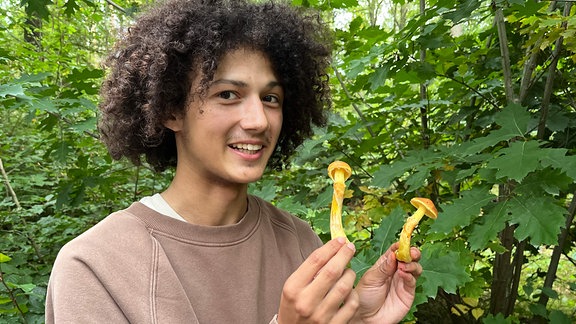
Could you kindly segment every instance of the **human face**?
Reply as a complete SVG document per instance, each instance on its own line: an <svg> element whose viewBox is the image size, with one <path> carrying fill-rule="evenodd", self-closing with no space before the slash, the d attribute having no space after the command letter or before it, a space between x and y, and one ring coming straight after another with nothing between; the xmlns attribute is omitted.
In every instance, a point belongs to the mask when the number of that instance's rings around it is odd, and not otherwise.
<svg viewBox="0 0 576 324"><path fill-rule="evenodd" d="M282 125L282 117L283 89L274 73L270 62L264 54L258 51L243 49L238 49L222 57L205 97L194 96L187 104L186 115L169 121L166 126L175 132L178 152L177 175L184 173L189 180L193 179L222 184L246 184L257 180L262 176L268 160L273 152L279 136ZM194 80L192 90L197 86L198 80Z"/></svg>

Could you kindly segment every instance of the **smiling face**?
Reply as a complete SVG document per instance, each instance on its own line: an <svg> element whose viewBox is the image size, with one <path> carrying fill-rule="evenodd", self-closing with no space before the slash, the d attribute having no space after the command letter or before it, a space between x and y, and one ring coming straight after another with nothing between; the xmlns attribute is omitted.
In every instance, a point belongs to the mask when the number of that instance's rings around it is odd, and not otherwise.
<svg viewBox="0 0 576 324"><path fill-rule="evenodd" d="M283 89L273 71L271 64L264 54L258 51L243 49L239 49L225 55L219 62L218 68L204 97L195 96L188 101L185 115L166 122L166 126L175 132L178 155L176 176L185 176L188 180L204 181L222 184L245 184L258 180L262 175L268 161L274 150L282 125L282 115ZM194 80L192 90L197 86L199 80Z"/></svg>

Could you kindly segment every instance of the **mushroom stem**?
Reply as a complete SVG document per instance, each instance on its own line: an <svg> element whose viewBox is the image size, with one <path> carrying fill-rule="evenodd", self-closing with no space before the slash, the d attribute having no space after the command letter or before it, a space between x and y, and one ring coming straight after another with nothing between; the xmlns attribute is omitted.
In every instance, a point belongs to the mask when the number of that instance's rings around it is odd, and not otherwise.
<svg viewBox="0 0 576 324"><path fill-rule="evenodd" d="M423 207L420 207L412 216L408 217L403 227L402 231L400 235L399 243L399 247L396 253L398 261L411 262L412 259L410 253L410 244L411 236L413 231L424 215L425 211Z"/></svg>
<svg viewBox="0 0 576 324"><path fill-rule="evenodd" d="M330 219L330 226L331 238L344 237L348 243L349 242L343 229L342 218L342 211L344 195L346 186L345 182L351 174L351 168L345 162L335 161L328 166L328 173L333 182L333 195L331 204Z"/></svg>
<svg viewBox="0 0 576 324"><path fill-rule="evenodd" d="M397 249L396 254L397 260L404 262L411 262L412 260L410 253L410 241L412 233L414 229L425 215L436 220L438 213L433 203L430 199L416 197L411 199L410 203L418 209L412 216L408 217L400 234L398 251Z"/></svg>
<svg viewBox="0 0 576 324"><path fill-rule="evenodd" d="M337 237L346 237L345 233L343 229L342 218L342 213L343 199L345 188L345 184L335 181L333 185L333 197L331 205L330 222L331 237L333 239Z"/></svg>

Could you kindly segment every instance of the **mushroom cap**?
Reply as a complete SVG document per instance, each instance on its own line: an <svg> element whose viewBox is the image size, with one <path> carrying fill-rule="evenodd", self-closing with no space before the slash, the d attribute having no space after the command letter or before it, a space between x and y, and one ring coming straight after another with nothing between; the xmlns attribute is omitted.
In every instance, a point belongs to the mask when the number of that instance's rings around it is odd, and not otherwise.
<svg viewBox="0 0 576 324"><path fill-rule="evenodd" d="M352 172L351 168L346 162L340 161L333 161L328 167L328 174L331 179L334 180L334 173L339 170L344 171L344 180L348 179L351 176Z"/></svg>
<svg viewBox="0 0 576 324"><path fill-rule="evenodd" d="M430 199L418 197L417 197L410 199L410 202L414 207L419 208L423 207L425 211L425 215L433 219L436 219L438 214L437 210L434 204Z"/></svg>

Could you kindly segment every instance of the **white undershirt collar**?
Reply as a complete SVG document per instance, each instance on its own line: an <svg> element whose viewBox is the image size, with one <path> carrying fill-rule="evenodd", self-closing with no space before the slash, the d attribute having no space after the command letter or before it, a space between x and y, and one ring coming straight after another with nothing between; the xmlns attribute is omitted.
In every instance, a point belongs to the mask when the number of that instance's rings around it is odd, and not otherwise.
<svg viewBox="0 0 576 324"><path fill-rule="evenodd" d="M166 201L158 192L152 196L145 196L139 201L148 207L159 213L182 221L187 222L184 218L177 213Z"/></svg>

